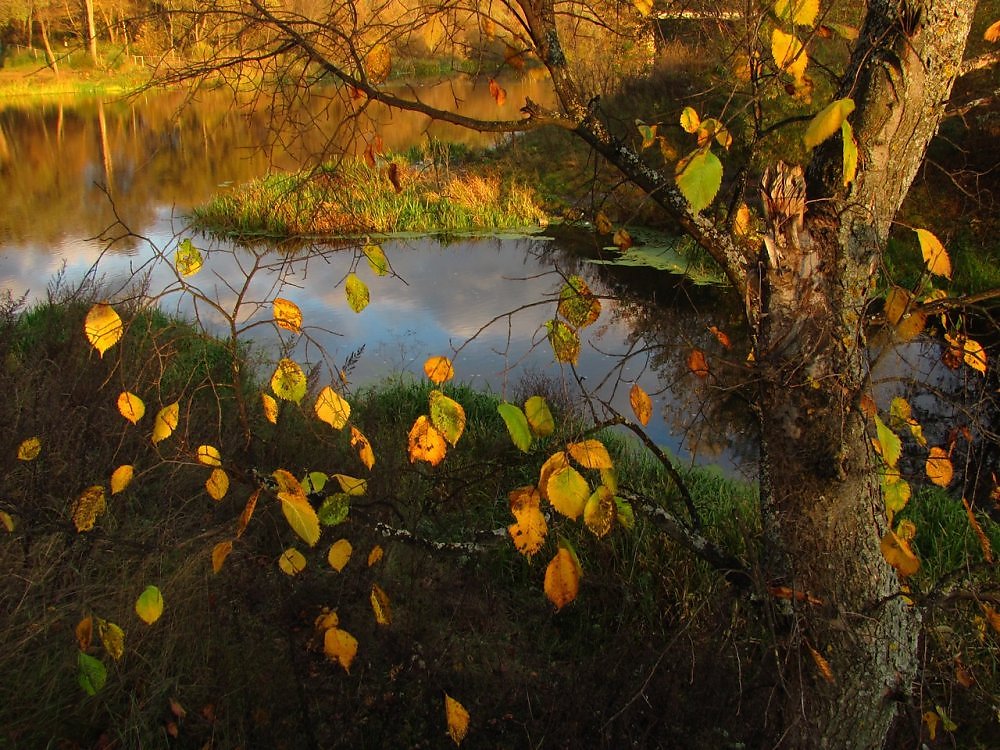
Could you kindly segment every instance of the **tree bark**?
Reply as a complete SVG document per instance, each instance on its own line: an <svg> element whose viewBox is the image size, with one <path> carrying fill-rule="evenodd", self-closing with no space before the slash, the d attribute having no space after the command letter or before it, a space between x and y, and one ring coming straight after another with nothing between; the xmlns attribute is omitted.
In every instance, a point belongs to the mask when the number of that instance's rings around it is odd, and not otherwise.
<svg viewBox="0 0 1000 750"><path fill-rule="evenodd" d="M59 75L58 64L51 47L49 40L45 21L42 15L38 15L38 23L46 57L48 63L57 78Z"/></svg>
<svg viewBox="0 0 1000 750"><path fill-rule="evenodd" d="M86 25L87 45L89 53L95 68L99 67L99 60L97 48L97 44L95 20L94 0L84 0L84 5L86 20Z"/></svg>

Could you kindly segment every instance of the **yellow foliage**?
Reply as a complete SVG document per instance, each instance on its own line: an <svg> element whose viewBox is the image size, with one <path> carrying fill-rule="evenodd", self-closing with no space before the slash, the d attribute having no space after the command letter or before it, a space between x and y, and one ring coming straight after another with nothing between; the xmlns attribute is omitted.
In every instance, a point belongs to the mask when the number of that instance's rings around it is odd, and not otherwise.
<svg viewBox="0 0 1000 750"><path fill-rule="evenodd" d="M317 514L302 491L300 486L297 492L278 492L277 496L281 503L282 511L294 532L310 546L314 546L318 542L320 535L320 526Z"/></svg>
<svg viewBox="0 0 1000 750"><path fill-rule="evenodd" d="M228 491L229 487L229 480L228 476L224 470L220 468L214 468L205 484L206 490L210 497L216 501L221 501Z"/></svg>
<svg viewBox="0 0 1000 750"><path fill-rule="evenodd" d="M356 655L358 647L357 640L349 633L336 627L331 627L324 633L324 652L327 658L340 664L348 674L350 667Z"/></svg>
<svg viewBox="0 0 1000 750"><path fill-rule="evenodd" d="M392 620L390 600L384 590L373 582L370 594L370 600L372 608L377 624L381 626L386 626L390 625Z"/></svg>
<svg viewBox="0 0 1000 750"><path fill-rule="evenodd" d="M930 273L950 279L952 274L951 263L947 251L937 237L932 233L923 229L915 229L924 261Z"/></svg>
<svg viewBox="0 0 1000 750"><path fill-rule="evenodd" d="M85 652L89 650L92 642L93 632L93 619L90 615L82 618L75 628L75 636L80 650Z"/></svg>
<svg viewBox="0 0 1000 750"><path fill-rule="evenodd" d="M17 451L17 459L24 461L32 461L40 454L41 446L40 438L36 437L31 437L21 442Z"/></svg>
<svg viewBox="0 0 1000 750"><path fill-rule="evenodd" d="M118 494L126 488L132 481L134 474L134 467L131 465L121 465L115 469L111 476L110 485L112 495Z"/></svg>
<svg viewBox="0 0 1000 750"><path fill-rule="evenodd" d="M221 570L226 559L233 549L233 541L227 540L216 544L213 548L212 555L212 564L213 572L217 573Z"/></svg>
<svg viewBox="0 0 1000 750"><path fill-rule="evenodd" d="M317 417L335 429L340 430L347 425L351 412L351 408L348 402L330 387L326 386L320 392L317 397L314 408Z"/></svg>
<svg viewBox="0 0 1000 750"><path fill-rule="evenodd" d="M384 553L383 548L379 545L375 545L370 552L367 559L367 566L371 567L382 560Z"/></svg>
<svg viewBox="0 0 1000 750"><path fill-rule="evenodd" d="M288 548L283 552L278 561L279 568L286 574L290 576L294 576L302 572L305 568L307 563L303 554L294 548Z"/></svg>
<svg viewBox="0 0 1000 750"><path fill-rule="evenodd" d="M375 457L370 444L366 437L357 428L351 425L351 444L357 451L361 462L370 470L373 466L375 462Z"/></svg>
<svg viewBox="0 0 1000 750"><path fill-rule="evenodd" d="M546 484L546 493L549 501L555 510L571 519L577 519L583 512L587 501L591 493L587 482L574 467L567 465L552 472Z"/></svg>
<svg viewBox="0 0 1000 750"><path fill-rule="evenodd" d="M613 494L608 487L600 485L587 501L584 510L584 524L598 537L605 537L611 530L613 522L617 514L617 510Z"/></svg>
<svg viewBox="0 0 1000 750"><path fill-rule="evenodd" d="M539 492L544 500L549 501L547 486L550 478L554 472L564 467L569 467L569 462L567 454L563 450L555 453L546 460L541 467L538 485Z"/></svg>
<svg viewBox="0 0 1000 750"><path fill-rule="evenodd" d="M567 444L567 450L575 461L585 468L592 469L609 469L614 466L605 446L597 439L588 439L581 442Z"/></svg>
<svg viewBox="0 0 1000 750"><path fill-rule="evenodd" d="M903 536L899 535L888 529L880 543L881 552L888 563L897 570L900 575L908 577L913 575L919 570L920 562L911 549L908 540Z"/></svg>
<svg viewBox="0 0 1000 750"><path fill-rule="evenodd" d="M928 477L932 483L942 487L947 487L953 479L953 466L947 451L939 447L932 447L929 452L925 465L925 470Z"/></svg>
<svg viewBox="0 0 1000 750"><path fill-rule="evenodd" d="M300 333L303 320L302 312L296 304L286 299L280 298L276 298L273 302L273 315L275 323L280 327L295 333Z"/></svg>
<svg viewBox="0 0 1000 750"><path fill-rule="evenodd" d="M278 406L276 400L265 392L261 394L262 405L265 416L266 419L273 424L277 424L278 414Z"/></svg>
<svg viewBox="0 0 1000 750"><path fill-rule="evenodd" d="M454 377L454 369L452 363L448 358L441 356L432 356L426 360L423 366L424 372L431 381L437 385L439 385L450 380Z"/></svg>
<svg viewBox="0 0 1000 750"><path fill-rule="evenodd" d="M445 457L447 448L445 438L431 423L426 415L421 415L416 420L408 435L409 456L410 462L423 461L435 466L439 464Z"/></svg>
<svg viewBox="0 0 1000 750"><path fill-rule="evenodd" d="M566 546L561 546L547 567L544 580L544 590L547 597L553 604L557 611L573 601L577 596L579 588L579 583L582 573L579 563L575 555Z"/></svg>
<svg viewBox="0 0 1000 750"><path fill-rule="evenodd" d="M115 345L121 338L124 332L124 327L121 319L112 307L106 303L96 303L89 311L85 319L85 334L92 346L99 352L102 358L105 351Z"/></svg>
<svg viewBox="0 0 1000 750"><path fill-rule="evenodd" d="M106 508L105 488L101 486L91 486L80 495L74 503L71 509L72 520L78 532L88 531L93 529L96 519Z"/></svg>
<svg viewBox="0 0 1000 750"><path fill-rule="evenodd" d="M805 73L808 63L808 57L803 46L795 35L787 34L778 28L772 30L771 50L773 60L778 67L791 75L799 85L803 84L805 80Z"/></svg>
<svg viewBox="0 0 1000 750"><path fill-rule="evenodd" d="M15 522L13 517L5 511L0 511L0 524L8 533L12 533L15 528Z"/></svg>
<svg viewBox="0 0 1000 750"><path fill-rule="evenodd" d="M508 526L508 531L517 550L529 558L540 550L548 531L545 518L540 509L541 496L535 487L528 486L517 488L509 493L511 511L515 518L515 523Z"/></svg>
<svg viewBox="0 0 1000 750"><path fill-rule="evenodd" d="M150 585L145 588L138 598L135 604L135 610L137 614L142 620L148 624L153 624L159 619L163 612L164 604L162 594L159 589L155 586Z"/></svg>
<svg viewBox="0 0 1000 750"><path fill-rule="evenodd" d="M307 388L307 379L300 366L292 360L287 358L281 358L278 363L270 381L271 387L276 396L282 399L299 403L305 395Z"/></svg>
<svg viewBox="0 0 1000 750"><path fill-rule="evenodd" d="M349 561L353 550L351 543L346 539L340 539L331 546L326 559L332 568L338 572L341 572Z"/></svg>
<svg viewBox="0 0 1000 750"><path fill-rule="evenodd" d="M215 467L219 467L222 465L220 452L214 447L210 445L202 445L198 447L196 452L197 460L204 465Z"/></svg>
<svg viewBox="0 0 1000 750"><path fill-rule="evenodd" d="M445 693L445 713L447 726L449 735L456 745L460 745L467 733L470 717L469 713L462 704Z"/></svg>
<svg viewBox="0 0 1000 750"><path fill-rule="evenodd" d="M261 491L258 488L249 498L238 520L236 534L237 538L241 537L243 533L246 529L255 509Z"/></svg>
<svg viewBox="0 0 1000 750"><path fill-rule="evenodd" d="M179 403L175 402L160 409L155 418L152 436L152 442L156 444L170 437L179 422Z"/></svg>
<svg viewBox="0 0 1000 750"><path fill-rule="evenodd" d="M145 405L142 399L130 392L124 391L118 396L117 405L119 411L124 418L135 425L144 415L145 411Z"/></svg>
<svg viewBox="0 0 1000 750"><path fill-rule="evenodd" d="M124 642L125 634L121 627L114 623L98 618L96 621L98 635L107 653L116 661L120 660L124 654Z"/></svg>

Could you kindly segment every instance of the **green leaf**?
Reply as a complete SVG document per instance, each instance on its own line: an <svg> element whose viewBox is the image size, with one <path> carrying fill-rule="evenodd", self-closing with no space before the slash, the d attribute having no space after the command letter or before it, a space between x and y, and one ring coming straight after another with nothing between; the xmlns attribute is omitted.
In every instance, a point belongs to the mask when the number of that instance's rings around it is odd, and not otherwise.
<svg viewBox="0 0 1000 750"><path fill-rule="evenodd" d="M675 171L675 178L678 187L695 212L700 211L710 205L721 185L723 170L722 162L708 149L700 149L693 152L679 162Z"/></svg>
<svg viewBox="0 0 1000 750"><path fill-rule="evenodd" d="M527 418L520 408L515 405L507 403L501 403L498 407L498 411L505 423L514 445L523 452L528 452L531 446L532 438Z"/></svg>
<svg viewBox="0 0 1000 750"><path fill-rule="evenodd" d="M630 503L616 496L614 499L617 513L617 521L626 529L630 530L634 528L635 522L635 516L634 511Z"/></svg>
<svg viewBox="0 0 1000 750"><path fill-rule="evenodd" d="M376 244L366 244L363 248L363 252L372 271L378 276L386 276L390 270L388 260L380 246Z"/></svg>
<svg viewBox="0 0 1000 750"><path fill-rule="evenodd" d="M876 424L877 438L877 447L886 465L892 468L897 466L901 453L901 440L889 427L882 422L878 415L874 415L874 419Z"/></svg>
<svg viewBox="0 0 1000 750"><path fill-rule="evenodd" d="M555 428L554 420L550 410L544 398L536 395L527 399L524 409L526 418L533 434L538 437L547 437L553 433Z"/></svg>
<svg viewBox="0 0 1000 750"><path fill-rule="evenodd" d="M107 672L105 665L100 660L81 651L78 655L78 682L81 687L88 695L93 696L102 689L106 682Z"/></svg>
<svg viewBox="0 0 1000 750"><path fill-rule="evenodd" d="M452 446L456 445L464 430L466 423L466 415L462 406L457 402L446 396L440 391L435 389L429 393L429 407L431 423L444 437Z"/></svg>
<svg viewBox="0 0 1000 750"><path fill-rule="evenodd" d="M901 476L898 470L893 468L886 468L882 474L882 489L887 510L896 513L902 510L910 500L911 494L911 487Z"/></svg>
<svg viewBox="0 0 1000 750"><path fill-rule="evenodd" d="M320 507L317 512L319 522L324 526L334 526L344 522L348 518L350 507L350 496L345 493L335 493L327 498Z"/></svg>
<svg viewBox="0 0 1000 750"><path fill-rule="evenodd" d="M369 290L366 284L355 274L351 272L348 276L345 283L347 300L350 307L356 313L360 313L369 304L370 298Z"/></svg>
<svg viewBox="0 0 1000 750"><path fill-rule="evenodd" d="M639 132L643 139L641 146L641 151L653 145L656 141L657 133L657 125L648 125L640 120L636 120L636 125Z"/></svg>
<svg viewBox="0 0 1000 750"><path fill-rule="evenodd" d="M576 519L583 513L591 492L586 479L573 467L566 465L553 472L548 478L546 485L546 495L555 510L571 519Z"/></svg>
<svg viewBox="0 0 1000 750"><path fill-rule="evenodd" d="M197 273L203 267L203 258L200 250L192 244L191 239L184 239L179 243L178 248L175 254L175 265L178 272L183 276L191 276Z"/></svg>
<svg viewBox="0 0 1000 750"><path fill-rule="evenodd" d="M591 291L583 278L577 275L569 277L560 292L560 300L557 311L573 328L578 329L588 326L597 320L601 312L601 303Z"/></svg>
<svg viewBox="0 0 1000 750"><path fill-rule="evenodd" d="M149 585L143 591L138 598L135 604L135 610L137 614L142 620L148 624L152 624L160 618L164 607L164 603L162 595L159 589L155 586Z"/></svg>
<svg viewBox="0 0 1000 750"><path fill-rule="evenodd" d="M849 98L844 98L832 102L812 118L802 138L807 149L811 149L826 140L839 130L846 119L855 110L855 102Z"/></svg>
<svg viewBox="0 0 1000 750"><path fill-rule="evenodd" d="M580 349L580 340L575 330L558 319L546 321L547 337L552 347L557 362L576 364Z"/></svg>
<svg viewBox="0 0 1000 750"><path fill-rule="evenodd" d="M270 382L273 392L280 398L298 403L305 396L307 388L307 379L301 367L291 359L282 358L278 363Z"/></svg>
<svg viewBox="0 0 1000 750"><path fill-rule="evenodd" d="M313 471L307 474L300 482L303 492L307 495L313 493L318 493L322 491L326 484L329 478L325 473Z"/></svg>
<svg viewBox="0 0 1000 750"><path fill-rule="evenodd" d="M774 13L781 20L798 25L812 27L819 13L819 0L776 0L774 7Z"/></svg>

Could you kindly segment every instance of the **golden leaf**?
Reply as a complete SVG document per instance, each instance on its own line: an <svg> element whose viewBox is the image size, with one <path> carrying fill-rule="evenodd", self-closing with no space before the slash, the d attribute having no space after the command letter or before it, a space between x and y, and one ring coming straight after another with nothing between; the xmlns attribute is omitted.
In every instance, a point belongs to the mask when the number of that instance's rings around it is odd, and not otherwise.
<svg viewBox="0 0 1000 750"><path fill-rule="evenodd" d="M0 525L9 533L13 533L15 526L15 520L10 514L5 511L0 511Z"/></svg>
<svg viewBox="0 0 1000 750"><path fill-rule="evenodd" d="M623 253L633 246L633 240L629 232L623 227L615 231L612 240L614 245Z"/></svg>
<svg viewBox="0 0 1000 750"><path fill-rule="evenodd" d="M513 489L509 494L511 511L515 518L515 523L508 526L508 531L517 550L523 555L529 558L540 550L548 531L546 520L540 509L541 496L537 489L530 486Z"/></svg>
<svg viewBox="0 0 1000 750"><path fill-rule="evenodd" d="M557 611L573 601L578 594L581 569L575 554L565 546L560 546L555 556L547 566L544 581L544 590L547 597L553 604Z"/></svg>
<svg viewBox="0 0 1000 750"><path fill-rule="evenodd" d="M911 549L908 540L888 529L880 543L881 552L886 560L900 575L908 577L913 575L919 570L920 562Z"/></svg>
<svg viewBox="0 0 1000 750"><path fill-rule="evenodd" d="M552 472L546 484L546 493L547 498L555 510L571 519L577 519L583 512L587 501L591 493L589 486L583 476L573 467L567 465Z"/></svg>
<svg viewBox="0 0 1000 750"><path fill-rule="evenodd" d="M266 393L262 393L261 396L263 410L266 419L273 424L277 424L278 414L278 405L276 400Z"/></svg>
<svg viewBox="0 0 1000 750"><path fill-rule="evenodd" d="M723 348L730 349L732 345L731 341L728 335L716 326L708 326L708 329Z"/></svg>
<svg viewBox="0 0 1000 750"><path fill-rule="evenodd" d="M434 384L439 385L450 380L454 377L454 369L452 363L447 357L441 356L432 356L426 360L423 366L423 370L427 376Z"/></svg>
<svg viewBox="0 0 1000 750"><path fill-rule="evenodd" d="M466 415L463 407L456 401L446 396L440 391L435 389L429 393L429 411L431 424L453 447L464 432L466 422Z"/></svg>
<svg viewBox="0 0 1000 750"><path fill-rule="evenodd" d="M121 627L114 623L98 618L97 617L96 622L98 635L106 651L115 661L119 661L124 654L124 640L125 634Z"/></svg>
<svg viewBox="0 0 1000 750"><path fill-rule="evenodd" d="M78 532L88 531L93 529L96 519L106 508L105 488L101 486L90 486L77 498L71 509L71 517Z"/></svg>
<svg viewBox="0 0 1000 750"><path fill-rule="evenodd" d="M588 529L598 537L604 537L610 532L615 518L617 514L617 510L613 494L608 487L600 485L587 501L584 510L584 522Z"/></svg>
<svg viewBox="0 0 1000 750"><path fill-rule="evenodd" d="M320 526L317 514L300 488L297 492L278 492L277 496L281 503L282 510L292 530L304 541L310 546L314 546L318 542L320 535Z"/></svg>
<svg viewBox="0 0 1000 750"><path fill-rule="evenodd" d="M776 27L772 32L771 49L772 57L776 65L781 69L789 73L800 85L805 79L805 73L808 63L808 57L800 41L793 35L787 34Z"/></svg>
<svg viewBox="0 0 1000 750"><path fill-rule="evenodd" d="M630 389L629 397L632 410L636 417L643 426L647 426L652 414L652 403L650 397L636 382Z"/></svg>
<svg viewBox="0 0 1000 750"><path fill-rule="evenodd" d="M842 125L855 108L855 102L850 97L833 101L812 118L803 136L804 145L808 149L812 149L842 129Z"/></svg>
<svg viewBox="0 0 1000 750"><path fill-rule="evenodd" d="M857 170L859 153L857 143L853 134L853 129L850 123L845 120L842 124L841 128L843 144L842 169L843 174L842 179L843 186L846 187L855 180Z"/></svg>
<svg viewBox="0 0 1000 750"><path fill-rule="evenodd" d="M408 435L409 456L410 462L421 461L427 462L432 466L436 466L444 459L447 449L445 438L432 424L426 415L421 415L416 420Z"/></svg>
<svg viewBox="0 0 1000 750"><path fill-rule="evenodd" d="M456 745L460 745L467 733L470 717L468 712L462 704L445 693L444 699L445 705L445 717L449 735ZM652 0L644 0L648 3Z"/></svg>
<svg viewBox="0 0 1000 750"><path fill-rule="evenodd" d="M131 465L121 465L114 470L111 476L110 483L111 494L114 495L123 491L132 481L134 474L134 467Z"/></svg>
<svg viewBox="0 0 1000 750"><path fill-rule="evenodd" d="M379 545L374 545L370 552L367 559L367 566L371 567L378 563L383 559L384 553L383 548Z"/></svg>
<svg viewBox="0 0 1000 750"><path fill-rule="evenodd" d="M357 640L349 633L336 627L331 627L324 633L324 654L331 660L339 664L349 674L350 667L356 655L358 647Z"/></svg>
<svg viewBox="0 0 1000 750"><path fill-rule="evenodd" d="M335 429L340 430L347 425L351 412L351 408L348 402L330 387L326 386L320 392L317 397L314 408L317 417Z"/></svg>
<svg viewBox="0 0 1000 750"><path fill-rule="evenodd" d="M633 3L638 12L643 16L649 16L652 11L653 5L653 0L633 0Z"/></svg>
<svg viewBox="0 0 1000 750"><path fill-rule="evenodd" d="M819 0L776 0L774 7L774 13L779 19L802 26L813 26L819 13Z"/></svg>
<svg viewBox="0 0 1000 750"><path fill-rule="evenodd" d="M981 547L985 561L989 563L994 563L994 558L990 540L981 527L968 501L963 496L962 500L965 511L971 527L976 535Z"/></svg>
<svg viewBox="0 0 1000 750"><path fill-rule="evenodd" d="M699 128L701 124L700 118L696 110L687 105L682 111L680 118L680 124L683 130L688 133L695 133Z"/></svg>
<svg viewBox="0 0 1000 750"><path fill-rule="evenodd" d="M598 212L595 217L594 222L595 229L600 234L610 234L614 228L608 216L602 212Z"/></svg>
<svg viewBox="0 0 1000 750"><path fill-rule="evenodd" d="M594 439L588 439L577 443L571 443L567 445L567 450L572 458L584 468L593 469L608 469L613 468L613 463L605 446L601 441Z"/></svg>
<svg viewBox="0 0 1000 750"><path fill-rule="evenodd" d="M198 462L204 465L214 467L219 467L222 465L220 452L214 446L208 445L202 445L197 448L196 454Z"/></svg>
<svg viewBox="0 0 1000 750"><path fill-rule="evenodd" d="M145 405L141 398L131 392L123 391L119 396L117 400L117 406L119 411L124 418L135 425L145 414Z"/></svg>
<svg viewBox="0 0 1000 750"><path fill-rule="evenodd" d="M902 287L894 286L887 293L884 308L884 312L888 323L893 326L899 325L902 320L904 315L912 308L914 301L912 294Z"/></svg>
<svg viewBox="0 0 1000 750"><path fill-rule="evenodd" d="M307 387L307 379L304 372L298 364L289 358L281 358L278 363L270 381L271 389L279 398L299 403L306 393Z"/></svg>
<svg viewBox="0 0 1000 750"><path fill-rule="evenodd" d="M392 620L390 600L384 590L373 582L370 594L370 600L372 608L377 624L381 626L386 626L390 625Z"/></svg>
<svg viewBox="0 0 1000 750"><path fill-rule="evenodd" d="M390 76L392 65L392 58L388 46L383 44L377 44L371 48L364 57L364 67L370 83L375 84L383 83Z"/></svg>
<svg viewBox="0 0 1000 750"><path fill-rule="evenodd" d="M988 42L994 43L1000 40L1000 20L999 20L992 23L984 32L983 39Z"/></svg>
<svg viewBox="0 0 1000 750"><path fill-rule="evenodd" d="M928 710L922 714L923 721L927 726L929 739L933 742L936 738L937 729L940 722L940 718L934 710Z"/></svg>
<svg viewBox="0 0 1000 750"><path fill-rule="evenodd" d="M179 402L175 402L159 410L154 420L154 426L152 434L152 443L156 444L170 437L179 422Z"/></svg>
<svg viewBox="0 0 1000 750"><path fill-rule="evenodd" d="M821 675L828 683L832 684L836 682L831 666L825 657L810 644L806 641L806 645Z"/></svg>
<svg viewBox="0 0 1000 750"><path fill-rule="evenodd" d="M690 372L699 377L704 378L708 376L710 371L707 360L704 353L699 349L693 348L690 352L687 358L687 366Z"/></svg>
<svg viewBox="0 0 1000 750"><path fill-rule="evenodd" d="M579 329L589 326L599 318L602 308L600 301L592 292L584 279L576 274L569 277L560 291L560 300L556 311L575 329Z"/></svg>
<svg viewBox="0 0 1000 750"><path fill-rule="evenodd" d="M229 490L229 480L228 476L224 470L220 468L214 468L211 473L205 484L206 490L210 497L216 501L221 501Z"/></svg>
<svg viewBox="0 0 1000 750"><path fill-rule="evenodd" d="M351 446L357 450L361 462L370 470L373 466L375 462L375 456L368 440L361 431L352 425L351 428Z"/></svg>
<svg viewBox="0 0 1000 750"><path fill-rule="evenodd" d="M343 474L334 474L331 478L337 481L343 492L351 496L363 496L367 490L367 480L359 479Z"/></svg>
<svg viewBox="0 0 1000 750"><path fill-rule="evenodd" d="M233 550L233 541L227 540L216 544L213 548L212 553L212 564L213 572L217 573L221 570L226 559Z"/></svg>
<svg viewBox="0 0 1000 750"><path fill-rule="evenodd" d="M89 311L85 319L85 333L88 340L95 349L99 352L102 358L105 351L115 345L122 337L124 330L123 322L113 308L108 303L96 303Z"/></svg>
<svg viewBox="0 0 1000 750"><path fill-rule="evenodd" d="M531 433L538 437L548 437L554 432L555 424L552 414L544 398L538 395L527 398L524 407L524 413L530 429Z"/></svg>
<svg viewBox="0 0 1000 750"><path fill-rule="evenodd" d="M330 610L326 607L323 607L320 614L315 618L314 623L315 628L321 632L339 626L339 617L336 610Z"/></svg>
<svg viewBox="0 0 1000 750"><path fill-rule="evenodd" d="M338 572L341 572L349 561L353 550L351 543L346 539L340 539L331 546L326 559L332 568Z"/></svg>
<svg viewBox="0 0 1000 750"><path fill-rule="evenodd" d="M287 575L294 576L302 572L305 568L307 563L303 554L294 548L288 548L283 552L278 561L279 568Z"/></svg>
<svg viewBox="0 0 1000 750"><path fill-rule="evenodd" d="M291 473L284 469L277 469L271 474L276 483L278 492L298 493L302 491L301 483Z"/></svg>
<svg viewBox="0 0 1000 750"><path fill-rule="evenodd" d="M300 333L303 320L302 312L296 304L284 298L276 298L273 302L273 315L275 323L280 327L295 333Z"/></svg>
<svg viewBox="0 0 1000 750"><path fill-rule="evenodd" d="M489 88L490 94L494 99L498 107L499 106L503 106L506 100L506 92L492 77L489 81Z"/></svg>
<svg viewBox="0 0 1000 750"><path fill-rule="evenodd" d="M75 626L75 636L79 647L81 651L88 651L91 645L93 634L93 618L90 616L86 616Z"/></svg>
<svg viewBox="0 0 1000 750"><path fill-rule="evenodd" d="M145 588L138 598L135 604L135 610L138 616L147 624L152 624L158 620L162 614L164 606L162 594L159 589L155 586L150 585Z"/></svg>
<svg viewBox="0 0 1000 750"><path fill-rule="evenodd" d="M547 501L549 501L547 489L548 481L552 474L556 471L565 467L569 467L569 462L567 454L560 450L548 458L543 464L540 470L538 488L542 498Z"/></svg>
<svg viewBox="0 0 1000 750"><path fill-rule="evenodd" d="M240 538L245 531L254 512L261 490L257 489L249 498L237 522L236 537Z"/></svg>
<svg viewBox="0 0 1000 750"><path fill-rule="evenodd" d="M40 454L41 446L40 438L36 437L31 437L21 442L17 451L17 458L22 461L32 461Z"/></svg>
<svg viewBox="0 0 1000 750"><path fill-rule="evenodd" d="M932 447L929 452L925 465L925 470L928 477L932 483L942 487L947 487L953 479L953 466L947 451L939 447Z"/></svg>
<svg viewBox="0 0 1000 750"><path fill-rule="evenodd" d="M915 229L924 261L930 273L950 279L952 274L950 259L946 250L937 237L932 233L923 229Z"/></svg>

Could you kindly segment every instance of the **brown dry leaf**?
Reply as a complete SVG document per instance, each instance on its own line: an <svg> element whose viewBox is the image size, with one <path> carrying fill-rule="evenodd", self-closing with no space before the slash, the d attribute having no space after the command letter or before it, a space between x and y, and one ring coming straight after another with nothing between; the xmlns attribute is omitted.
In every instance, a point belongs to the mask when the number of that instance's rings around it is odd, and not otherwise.
<svg viewBox="0 0 1000 750"><path fill-rule="evenodd" d="M182 706L175 698L169 698L169 705L171 713L178 719L184 719L187 714L186 710Z"/></svg>
<svg viewBox="0 0 1000 750"><path fill-rule="evenodd" d="M962 661L960 655L954 656L955 676L956 682L964 688L970 688L975 684L975 680L971 672Z"/></svg>
<svg viewBox="0 0 1000 750"><path fill-rule="evenodd" d="M515 69L519 71L523 70L525 66L524 52L515 48L508 43L505 47L505 51L504 55L506 63L510 65Z"/></svg>
<svg viewBox="0 0 1000 750"><path fill-rule="evenodd" d="M707 360L704 353L700 349L694 348L689 354L687 360L687 364L689 371L699 377L704 378L708 376L710 371Z"/></svg>
<svg viewBox="0 0 1000 750"><path fill-rule="evenodd" d="M595 218L594 224L596 231L600 234L608 234L612 233L613 227L612 223L608 217L602 212L598 212Z"/></svg>
<svg viewBox="0 0 1000 750"><path fill-rule="evenodd" d="M822 677L830 684L834 684L836 680L831 667L827 659L810 644L806 641L806 645Z"/></svg>
<svg viewBox="0 0 1000 750"><path fill-rule="evenodd" d="M963 496L962 502L970 524L979 541L984 558L989 563L993 563L994 559L990 541L980 525L968 501Z"/></svg>
<svg viewBox="0 0 1000 750"><path fill-rule="evenodd" d="M249 498L238 520L236 534L237 538L241 537L243 533L246 529L255 509L261 490L257 489Z"/></svg>
<svg viewBox="0 0 1000 750"><path fill-rule="evenodd" d="M786 586L767 586L768 593L775 598L793 600L800 602L804 602L814 606L819 606L823 604L822 600L806 592L796 590Z"/></svg>
<svg viewBox="0 0 1000 750"><path fill-rule="evenodd" d="M614 232L612 242L623 253L628 251L633 246L633 240L629 232L625 228L621 228Z"/></svg>
<svg viewBox="0 0 1000 750"><path fill-rule="evenodd" d="M863 414L870 419L874 417L877 413L877 406L874 400L869 394L863 394L860 399L859 407L862 413Z"/></svg>
<svg viewBox="0 0 1000 750"><path fill-rule="evenodd" d="M925 465L925 470L928 477L932 483L942 487L947 487L953 479L953 466L947 451L939 447L932 447L929 452Z"/></svg>
<svg viewBox="0 0 1000 750"><path fill-rule="evenodd" d="M212 563L213 573L217 573L221 570L226 559L233 550L233 543L230 539L216 544L213 548L212 553Z"/></svg>
<svg viewBox="0 0 1000 750"><path fill-rule="evenodd" d="M75 636L80 650L85 652L89 649L92 642L93 632L93 619L90 615L82 619L77 625L75 629Z"/></svg>
<svg viewBox="0 0 1000 750"><path fill-rule="evenodd" d="M507 93L492 77L489 81L489 88L490 94L498 106L503 106L506 100Z"/></svg>
<svg viewBox="0 0 1000 750"><path fill-rule="evenodd" d="M989 604L985 603L981 604L986 620L997 634L1000 634L1000 614Z"/></svg>
<svg viewBox="0 0 1000 750"><path fill-rule="evenodd" d="M709 326L708 330L712 333L720 344L726 349L730 349L732 345L728 335L717 327L713 325L714 326Z"/></svg>

